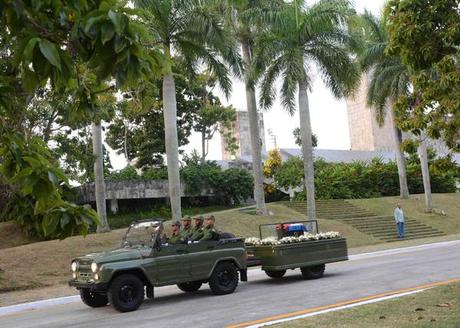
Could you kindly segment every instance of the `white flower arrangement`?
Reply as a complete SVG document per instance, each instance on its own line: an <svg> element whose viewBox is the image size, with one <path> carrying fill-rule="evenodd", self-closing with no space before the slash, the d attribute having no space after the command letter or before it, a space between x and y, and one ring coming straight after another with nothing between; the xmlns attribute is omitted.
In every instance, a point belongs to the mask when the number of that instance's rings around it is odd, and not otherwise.
<svg viewBox="0 0 460 328"><path fill-rule="evenodd" d="M274 237L270 237L262 239L255 237L250 237L245 239L245 245L250 246L271 245L275 245L296 243L309 241L320 240L328 239L341 238L340 233L333 231L328 232L321 232L316 234L306 233L298 237L291 236L287 237L283 237L282 239L278 240Z"/></svg>

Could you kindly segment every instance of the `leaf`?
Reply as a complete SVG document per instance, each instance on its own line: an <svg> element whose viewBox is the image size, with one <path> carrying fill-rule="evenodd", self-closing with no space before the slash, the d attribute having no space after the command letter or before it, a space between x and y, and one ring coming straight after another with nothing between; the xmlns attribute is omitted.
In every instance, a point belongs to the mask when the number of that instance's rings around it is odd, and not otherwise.
<svg viewBox="0 0 460 328"><path fill-rule="evenodd" d="M34 50L37 43L41 41L41 39L37 37L34 37L29 40L25 48L24 49L23 55L26 62L32 62L33 58L33 50Z"/></svg>
<svg viewBox="0 0 460 328"><path fill-rule="evenodd" d="M123 27L123 23L122 16L121 15L111 10L110 10L108 14L108 15L114 26L117 34L121 34L122 31L124 26Z"/></svg>
<svg viewBox="0 0 460 328"><path fill-rule="evenodd" d="M59 179L53 171L49 170L48 173L48 177L49 179L55 187L58 187L59 185Z"/></svg>
<svg viewBox="0 0 460 328"><path fill-rule="evenodd" d="M112 39L115 33L115 32L112 25L107 23L106 23L102 25L101 30L101 41L103 45Z"/></svg>
<svg viewBox="0 0 460 328"><path fill-rule="evenodd" d="M39 47L41 52L46 59L54 66L61 70L60 58L59 53L56 47L56 45L46 40L41 40L39 43Z"/></svg>

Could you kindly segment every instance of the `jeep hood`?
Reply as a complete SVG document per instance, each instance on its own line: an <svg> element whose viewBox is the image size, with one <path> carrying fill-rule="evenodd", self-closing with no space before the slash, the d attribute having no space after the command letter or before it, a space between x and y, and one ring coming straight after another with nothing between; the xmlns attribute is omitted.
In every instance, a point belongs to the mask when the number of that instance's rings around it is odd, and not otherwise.
<svg viewBox="0 0 460 328"><path fill-rule="evenodd" d="M125 261L139 259L146 256L150 253L151 249L141 248L143 249L125 248L120 248L118 249L96 253L88 254L77 259L82 260L90 260L94 261L99 264L121 261Z"/></svg>

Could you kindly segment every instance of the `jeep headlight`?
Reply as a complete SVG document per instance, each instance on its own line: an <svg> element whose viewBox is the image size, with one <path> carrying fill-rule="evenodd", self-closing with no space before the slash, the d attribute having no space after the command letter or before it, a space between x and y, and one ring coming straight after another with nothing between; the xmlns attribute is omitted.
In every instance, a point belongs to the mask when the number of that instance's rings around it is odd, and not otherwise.
<svg viewBox="0 0 460 328"><path fill-rule="evenodd" d="M76 272L78 269L78 263L77 261L73 261L71 264L71 268L72 272Z"/></svg>
<svg viewBox="0 0 460 328"><path fill-rule="evenodd" d="M96 262L92 262L91 266L91 270L94 274L95 273L98 271L98 266Z"/></svg>

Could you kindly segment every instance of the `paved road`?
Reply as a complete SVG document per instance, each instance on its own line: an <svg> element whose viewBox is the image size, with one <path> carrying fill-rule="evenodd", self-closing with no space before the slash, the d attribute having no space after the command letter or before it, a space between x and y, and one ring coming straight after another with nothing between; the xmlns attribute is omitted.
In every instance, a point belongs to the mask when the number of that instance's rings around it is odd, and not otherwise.
<svg viewBox="0 0 460 328"><path fill-rule="evenodd" d="M222 296L213 296L207 286L203 286L201 290L194 294L185 294L173 286L155 289L156 298L145 302L138 311L124 314L118 313L109 306L99 309L90 309L79 302L0 316L0 327L42 327L46 328L59 327L170 327L174 326L199 327L221 327L266 317L366 296L420 285L460 277L460 242L418 248L390 253L378 253L353 257L350 261L327 265L325 276L319 280L302 281L299 270L289 272L283 280L277 281L271 279L258 269L249 271L249 282L241 283L234 294Z"/></svg>

